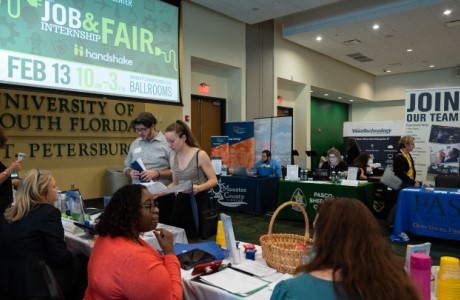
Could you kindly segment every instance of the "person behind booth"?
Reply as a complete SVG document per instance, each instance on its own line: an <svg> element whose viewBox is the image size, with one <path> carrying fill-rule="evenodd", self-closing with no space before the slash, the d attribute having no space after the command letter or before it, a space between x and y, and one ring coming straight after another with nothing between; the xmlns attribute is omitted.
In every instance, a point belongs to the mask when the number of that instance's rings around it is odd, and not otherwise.
<svg viewBox="0 0 460 300"><path fill-rule="evenodd" d="M351 166L357 167L358 169L358 180L367 180L367 169L370 156L369 154L365 152L361 152L354 160Z"/></svg>
<svg viewBox="0 0 460 300"><path fill-rule="evenodd" d="M253 168L251 169L256 170L259 168L271 168L275 171L273 175L275 175L280 178L284 177L283 176L282 173L282 169L278 162L274 159L271 158L271 154L270 150L266 150L268 149L262 151L261 160L257 161Z"/></svg>
<svg viewBox="0 0 460 300"><path fill-rule="evenodd" d="M322 165L321 169L325 169L329 170L329 175L333 172L342 172L347 171L348 168L346 163L342 161L342 157L339 151L335 148L332 148L327 151L328 155L328 161L327 161Z"/></svg>
<svg viewBox="0 0 460 300"><path fill-rule="evenodd" d="M17 186L21 180L11 178L11 174L20 170L22 166L22 161L16 159L7 166L0 160L0 215L2 215L5 211L13 202L13 186ZM0 125L0 149L5 148L8 138L5 134L4 130Z"/></svg>
<svg viewBox="0 0 460 300"><path fill-rule="evenodd" d="M87 259L83 256L74 256L67 249L64 239L64 230L61 220L61 212L52 203L58 199L58 190L55 180L50 171L33 169L26 173L16 195L15 205L9 207L2 217L0 237L0 295L7 295L16 299L49 299L50 295L47 284L40 268L39 262L44 261L52 270L59 284L67 299L82 299L86 286L86 267Z"/></svg>
<svg viewBox="0 0 460 300"><path fill-rule="evenodd" d="M138 184L122 186L114 194L104 211L96 221L95 230L98 235L91 253L88 266L88 285L84 299L89 300L118 299L159 299L182 299L182 286L180 264L174 252L173 239L173 234L163 228L157 228L160 212L157 206L157 202L145 186ZM141 238L140 233L153 231L164 254L160 253Z"/></svg>
<svg viewBox="0 0 460 300"><path fill-rule="evenodd" d="M394 174L402 180L402 184L401 189L408 187L420 187L422 183L415 181L416 176L416 172L413 159L410 153L415 148L414 137L407 135L401 137L399 141L399 149L394 157L393 164L393 170ZM393 225L394 218L399 191L391 190L389 198L391 202L392 207L387 217L387 222L389 226Z"/></svg>
<svg viewBox="0 0 460 300"><path fill-rule="evenodd" d="M217 178L209 157L206 152L201 150L188 125L179 119L166 128L165 135L169 146L173 152L170 162L172 172L173 172L172 183L168 186L171 187L183 182L191 181L192 185L191 190L185 191L177 194L174 208L171 219L171 225L182 228L186 231L187 237L192 238L205 237L203 232L206 230L205 221L202 217L204 211L209 208L209 196L208 191L212 188L217 185ZM195 198L198 216L192 214L191 197ZM197 228L195 217L199 218L198 223L200 228Z"/></svg>
<svg viewBox="0 0 460 300"><path fill-rule="evenodd" d="M128 154L124 162L124 173L131 178L133 183L139 183L143 181L147 182L151 180L161 182L166 186L171 183L172 174L170 168L169 162L171 151L167 144L165 136L156 128L157 120L155 116L148 112L141 112L132 122L135 130L139 137L131 143ZM170 219L174 203L174 195L167 195L159 200L159 207L162 212L160 216L160 223L166 224L170 224ZM131 164L140 158L145 166L146 170L142 172L133 169Z"/></svg>
<svg viewBox="0 0 460 300"><path fill-rule="evenodd" d="M309 253L310 261L306 264L300 265L296 270L296 277L279 282L274 289L271 300L303 299L318 299L326 300L333 299L368 299L379 300L396 299L413 300L420 299L414 284L403 268L404 262L393 253L390 243L382 233L380 226L371 212L363 203L356 199L331 197L319 204L316 217L313 223L314 232L313 241L313 253Z"/></svg>
<svg viewBox="0 0 460 300"><path fill-rule="evenodd" d="M353 162L359 155L361 151L361 150L356 140L356 139L349 137L346 140L347 149L346 150L346 161L347 165L351 165Z"/></svg>

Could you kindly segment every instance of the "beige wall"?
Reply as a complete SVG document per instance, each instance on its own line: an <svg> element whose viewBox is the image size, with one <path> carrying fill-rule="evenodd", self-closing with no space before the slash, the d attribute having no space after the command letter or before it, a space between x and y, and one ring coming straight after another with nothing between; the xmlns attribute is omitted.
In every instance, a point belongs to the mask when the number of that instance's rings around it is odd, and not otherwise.
<svg viewBox="0 0 460 300"><path fill-rule="evenodd" d="M54 175L60 190L66 190L73 186L80 189L83 196L87 199L99 198L105 195L105 171L107 167L114 167L121 168L131 141L137 136L130 127L132 119L141 111L148 111L154 113L159 119L158 129L163 129L182 115L180 107L155 104L147 104L134 102L118 101L114 99L96 99L88 97L64 95L30 91L9 90L0 88L1 119L6 128L6 132L8 136L8 146L2 153L1 161L8 165L19 151L27 154L20 176L32 168L49 169Z"/></svg>

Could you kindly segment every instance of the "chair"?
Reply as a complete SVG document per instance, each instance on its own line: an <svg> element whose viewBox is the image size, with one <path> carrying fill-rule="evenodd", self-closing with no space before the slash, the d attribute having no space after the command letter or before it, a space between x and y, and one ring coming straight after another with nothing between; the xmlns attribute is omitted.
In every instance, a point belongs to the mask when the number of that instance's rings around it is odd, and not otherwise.
<svg viewBox="0 0 460 300"><path fill-rule="evenodd" d="M436 187L451 188L460 188L460 176L459 176L438 175L435 178L435 185Z"/></svg>
<svg viewBox="0 0 460 300"><path fill-rule="evenodd" d="M48 289L50 293L51 299L56 300L65 300L65 299L64 295L55 277L53 272L49 266L42 260L40 261L39 262L39 266L41 270L44 279L48 287Z"/></svg>

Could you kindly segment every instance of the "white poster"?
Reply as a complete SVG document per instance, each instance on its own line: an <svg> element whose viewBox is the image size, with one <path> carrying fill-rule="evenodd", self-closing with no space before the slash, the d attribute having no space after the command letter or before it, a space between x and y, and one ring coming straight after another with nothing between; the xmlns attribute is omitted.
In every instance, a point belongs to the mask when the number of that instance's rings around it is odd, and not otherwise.
<svg viewBox="0 0 460 300"><path fill-rule="evenodd" d="M439 174L459 174L460 125L459 119L460 97L460 88L437 88L432 89L406 90L406 97L405 113L406 123L406 134L411 135L415 137L415 148L411 153L414 159L417 175L416 179L422 181L426 184L434 184L434 177Z"/></svg>

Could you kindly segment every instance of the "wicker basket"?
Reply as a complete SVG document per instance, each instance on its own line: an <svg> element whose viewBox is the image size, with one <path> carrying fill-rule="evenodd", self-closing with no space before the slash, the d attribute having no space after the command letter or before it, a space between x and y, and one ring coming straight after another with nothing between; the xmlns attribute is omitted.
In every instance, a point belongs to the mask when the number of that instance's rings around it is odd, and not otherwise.
<svg viewBox="0 0 460 300"><path fill-rule="evenodd" d="M301 204L293 201L288 201L279 206L274 213L270 221L268 234L261 236L260 241L262 249L262 253L263 257L266 261L267 265L275 269L279 272L293 274L295 270L301 263L301 255L308 255L308 250L303 251L299 250L296 250L296 244L302 244L308 246L310 242L309 233L309 224L308 217L305 210ZM289 205L293 205L299 208L303 215L305 220L305 234L304 236L293 234L272 234L273 223L280 210Z"/></svg>

